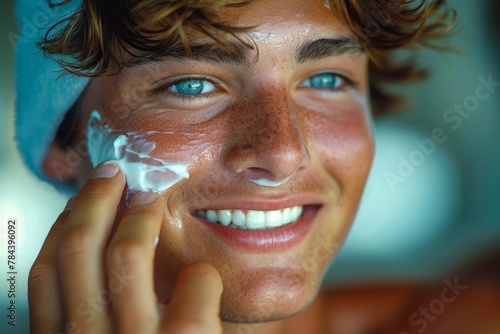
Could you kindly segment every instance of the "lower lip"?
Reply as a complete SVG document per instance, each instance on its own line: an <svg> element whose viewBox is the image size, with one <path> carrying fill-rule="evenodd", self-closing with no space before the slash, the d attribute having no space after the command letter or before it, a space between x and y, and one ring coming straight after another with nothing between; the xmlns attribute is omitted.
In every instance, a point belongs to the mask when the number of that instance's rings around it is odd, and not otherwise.
<svg viewBox="0 0 500 334"><path fill-rule="evenodd" d="M301 242L307 234L321 206L313 205L304 206L303 215L296 222L272 229L260 230L250 230L230 227L217 223L212 223L203 218L196 216L195 217L210 229L221 239L231 246L238 249L253 253L282 251L287 250L295 246Z"/></svg>

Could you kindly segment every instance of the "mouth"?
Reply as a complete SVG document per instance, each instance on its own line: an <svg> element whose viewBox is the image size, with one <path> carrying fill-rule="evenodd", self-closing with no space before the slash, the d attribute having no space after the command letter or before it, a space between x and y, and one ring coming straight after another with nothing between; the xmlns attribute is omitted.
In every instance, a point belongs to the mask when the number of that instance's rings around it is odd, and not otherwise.
<svg viewBox="0 0 500 334"><path fill-rule="evenodd" d="M288 250L301 242L305 237L322 206L321 204L304 204L300 205L286 206L280 209L276 208L269 210L241 209L217 209L197 210L191 213L194 218L200 222L210 231L229 245L234 248L248 252L267 252Z"/></svg>
<svg viewBox="0 0 500 334"><path fill-rule="evenodd" d="M301 217L303 213L304 206L295 206L277 210L266 211L250 210L198 210L195 214L197 217L205 219L212 223L230 227L248 230L259 230L275 228L296 222Z"/></svg>

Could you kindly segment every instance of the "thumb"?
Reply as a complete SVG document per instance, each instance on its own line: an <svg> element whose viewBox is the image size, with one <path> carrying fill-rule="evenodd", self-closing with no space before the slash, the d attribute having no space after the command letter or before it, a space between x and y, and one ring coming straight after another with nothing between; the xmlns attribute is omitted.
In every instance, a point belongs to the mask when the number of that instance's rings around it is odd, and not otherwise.
<svg viewBox="0 0 500 334"><path fill-rule="evenodd" d="M167 312L167 328L172 329L171 325L175 323L186 325L191 329L197 328L199 325L200 332L211 333L222 333L221 322L219 315L220 309L220 302L223 289L222 281L219 273L212 265L205 263L194 263L183 268L179 274L172 300Z"/></svg>

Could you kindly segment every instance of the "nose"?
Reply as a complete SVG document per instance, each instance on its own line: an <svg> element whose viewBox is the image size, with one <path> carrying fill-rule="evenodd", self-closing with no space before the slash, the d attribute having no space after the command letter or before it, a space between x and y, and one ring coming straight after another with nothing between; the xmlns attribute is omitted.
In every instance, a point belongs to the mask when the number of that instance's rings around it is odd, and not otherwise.
<svg viewBox="0 0 500 334"><path fill-rule="evenodd" d="M306 168L310 162L310 157L306 142L291 101L286 93L270 95L262 92L247 102L245 106L236 111L239 117L237 131L233 137L226 156L226 163L228 167L248 180L262 186L278 186L284 183L294 174Z"/></svg>

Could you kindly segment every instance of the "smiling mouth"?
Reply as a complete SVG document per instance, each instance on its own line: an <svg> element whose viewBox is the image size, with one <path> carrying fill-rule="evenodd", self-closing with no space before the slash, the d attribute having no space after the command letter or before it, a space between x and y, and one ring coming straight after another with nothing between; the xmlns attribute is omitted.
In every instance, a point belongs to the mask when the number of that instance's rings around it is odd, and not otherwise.
<svg viewBox="0 0 500 334"><path fill-rule="evenodd" d="M192 216L202 223L209 231L232 247L241 250L254 253L257 252L264 252L285 251L299 244L307 235L316 217L323 207L323 204L308 204L291 206L287 206L281 209L275 209L276 204L269 204L274 210L262 210L222 209L218 210L214 209L198 210L191 212Z"/></svg>
<svg viewBox="0 0 500 334"><path fill-rule="evenodd" d="M301 205L284 208L280 210L261 211L255 210L233 210L229 209L223 210L199 210L193 215L205 219L211 223L218 224L234 228L250 230L259 230L272 229L293 223L299 220L304 211L304 207Z"/></svg>

